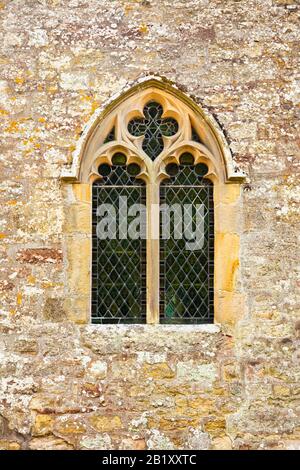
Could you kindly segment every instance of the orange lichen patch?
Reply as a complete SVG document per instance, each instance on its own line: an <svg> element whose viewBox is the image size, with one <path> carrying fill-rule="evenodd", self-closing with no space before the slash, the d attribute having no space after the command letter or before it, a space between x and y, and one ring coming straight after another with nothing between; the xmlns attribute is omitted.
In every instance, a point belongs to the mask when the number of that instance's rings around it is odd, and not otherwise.
<svg viewBox="0 0 300 470"><path fill-rule="evenodd" d="M2 239L6 238L7 235L3 233L0 233L0 239Z"/></svg>
<svg viewBox="0 0 300 470"><path fill-rule="evenodd" d="M146 24L142 23L144 24L141 24L139 28L139 32L143 34L147 34L149 31L149 30Z"/></svg>
<svg viewBox="0 0 300 470"><path fill-rule="evenodd" d="M80 98L81 101L89 102L91 105L91 110L92 114L100 105L100 102L96 100L91 96L87 95L81 95Z"/></svg>
<svg viewBox="0 0 300 470"><path fill-rule="evenodd" d="M28 139L23 141L23 145L29 147L23 151L23 154L29 154L32 150L41 148L41 144L38 142L37 141L37 137L33 136Z"/></svg>
<svg viewBox="0 0 300 470"><path fill-rule="evenodd" d="M14 80L16 84L23 84L25 81L25 79L21 77L16 77Z"/></svg>
<svg viewBox="0 0 300 470"><path fill-rule="evenodd" d="M77 139L81 136L82 132L82 129L80 125L77 125L75 128L74 138ZM88 119L89 119L88 116L83 116L83 120Z"/></svg>
<svg viewBox="0 0 300 470"><path fill-rule="evenodd" d="M42 123L46 122L46 119L44 117L40 117L39 119L38 117L38 121Z"/></svg>
<svg viewBox="0 0 300 470"><path fill-rule="evenodd" d="M33 142L34 141L34 137L32 136L30 137L26 140L24 140L22 141L23 145L28 145L28 144Z"/></svg>
<svg viewBox="0 0 300 470"><path fill-rule="evenodd" d="M226 427L226 422L224 418L216 418L218 419L208 421L205 425L204 427L205 431L210 433L213 436L220 436L224 434Z"/></svg>
<svg viewBox="0 0 300 470"><path fill-rule="evenodd" d="M36 278L34 276L30 275L29 275L27 279L27 282L32 285L36 283Z"/></svg>
<svg viewBox="0 0 300 470"><path fill-rule="evenodd" d="M42 285L42 287L47 289L48 288L59 287L63 287L64 284L63 283L49 282L42 282L41 287Z"/></svg>
<svg viewBox="0 0 300 470"><path fill-rule="evenodd" d="M83 120L85 123L89 121L90 118L90 114L89 114L85 116L84 115ZM81 134L81 130L79 133Z"/></svg>
<svg viewBox="0 0 300 470"><path fill-rule="evenodd" d="M7 132L13 133L16 132L20 132L22 129L19 128L19 126L27 121L33 120L31 116L27 116L29 117L22 118L17 121L16 120L12 120L5 130Z"/></svg>
<svg viewBox="0 0 300 470"><path fill-rule="evenodd" d="M57 86L50 86L47 88L47 92L52 93L53 93L57 92L58 88Z"/></svg>
<svg viewBox="0 0 300 470"><path fill-rule="evenodd" d="M9 113L9 112L3 109L0 109L0 115L8 115Z"/></svg>
<svg viewBox="0 0 300 470"><path fill-rule="evenodd" d="M96 100L94 100L91 105L91 111L93 112L100 106L100 102Z"/></svg>
<svg viewBox="0 0 300 470"><path fill-rule="evenodd" d="M7 200L7 205L13 206L17 204L18 201L16 200L9 200L8 202Z"/></svg>
<svg viewBox="0 0 300 470"><path fill-rule="evenodd" d="M22 155L25 157L31 154L32 153L32 149L28 149L24 151L23 150Z"/></svg>
<svg viewBox="0 0 300 470"><path fill-rule="evenodd" d="M19 123L16 121L11 121L11 122L7 128L4 130L7 132L18 132L19 130Z"/></svg>
<svg viewBox="0 0 300 470"><path fill-rule="evenodd" d="M93 97L89 96L91 95L86 95L84 94L80 96L80 100L82 101L86 101L90 102L93 101Z"/></svg>
<svg viewBox="0 0 300 470"><path fill-rule="evenodd" d="M17 296L17 305L21 305L22 301L22 293L18 293Z"/></svg>
<svg viewBox="0 0 300 470"><path fill-rule="evenodd" d="M124 9L125 15L128 15L129 12L133 10L133 6L129 4L127 4Z"/></svg>

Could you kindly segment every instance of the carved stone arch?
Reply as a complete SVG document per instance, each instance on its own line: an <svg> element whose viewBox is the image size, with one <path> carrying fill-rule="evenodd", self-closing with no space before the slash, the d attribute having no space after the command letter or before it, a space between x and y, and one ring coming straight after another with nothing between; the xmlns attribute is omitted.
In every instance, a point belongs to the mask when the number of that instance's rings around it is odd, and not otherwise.
<svg viewBox="0 0 300 470"><path fill-rule="evenodd" d="M219 169L223 171L223 182L234 182L243 180L245 176L237 167L233 160L230 148L220 127L214 117L200 106L191 98L169 82L158 77L148 77L141 79L128 89L124 90L117 96L113 97L96 111L86 125L73 153L72 164L69 169L63 169L61 179L76 182L88 182L88 169L95 155L106 148L104 142L106 138L114 127L116 135L116 143L126 143L133 152L138 147L139 139L131 139L126 126L132 116L143 116L143 106L147 101L156 100L164 107L164 117L171 116L178 119L179 123L181 141L191 141L191 128L199 135L199 150L207 151L218 161ZM166 137L164 140L166 144L163 155L171 144Z"/></svg>
<svg viewBox="0 0 300 470"><path fill-rule="evenodd" d="M241 201L240 186L246 176L236 168L230 150L223 133L214 118L200 107L188 96L170 83L158 77L149 77L139 81L131 87L99 108L86 126L74 152L71 168L63 170L61 175L66 204L66 288L68 296L66 307L69 317L79 322L88 322L90 317L91 267L91 185L98 176L97 169L100 163L110 163L114 153L120 151L126 154L127 163L138 162L142 170L141 176L147 183L147 204L159 204L159 181L167 176L165 168L169 162L178 162L181 154L186 151L193 153L195 163L204 162L208 168L207 177L214 183L215 231L215 264L214 287L215 322L231 325L241 316L244 306L239 269ZM150 101L155 101L163 107L162 118L175 119L178 124L178 131L170 137L163 136L163 151L152 160L142 148L143 137L135 137L128 131L128 124L132 118L143 118L144 105ZM147 290L149 294L147 300L147 323L157 323L159 319L158 307L159 281L159 240L155 239L158 230L157 221L154 223L149 212L147 216L147 257L158 260L147 267Z"/></svg>

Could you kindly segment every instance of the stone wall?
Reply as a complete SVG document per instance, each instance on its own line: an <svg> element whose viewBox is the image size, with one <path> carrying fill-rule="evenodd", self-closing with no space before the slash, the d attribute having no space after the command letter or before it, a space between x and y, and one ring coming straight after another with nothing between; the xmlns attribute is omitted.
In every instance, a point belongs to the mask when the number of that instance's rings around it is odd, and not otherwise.
<svg viewBox="0 0 300 470"><path fill-rule="evenodd" d="M0 432L0 447L4 449L113 448L143 448L156 449L189 448L242 449L300 448L299 397L299 279L297 285L299 176L299 139L296 128L297 84L298 9L296 0L201 0L181 1L35 0L4 1L0 3L1 18L0 93L1 134L0 317ZM243 190L240 285L246 300L235 330L229 331L219 326L187 327L144 326L114 327L77 324L66 318L66 303L72 302L66 291L65 195L59 178L62 168L70 165L74 147L93 111L127 84L147 74L164 76L186 91L216 118L226 134L235 162L249 175Z"/></svg>

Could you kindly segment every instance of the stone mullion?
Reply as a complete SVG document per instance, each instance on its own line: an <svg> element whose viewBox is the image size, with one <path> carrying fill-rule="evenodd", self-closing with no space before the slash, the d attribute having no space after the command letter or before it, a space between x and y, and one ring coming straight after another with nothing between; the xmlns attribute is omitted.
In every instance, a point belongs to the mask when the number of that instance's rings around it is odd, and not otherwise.
<svg viewBox="0 0 300 470"><path fill-rule="evenodd" d="M155 324L159 323L159 242L159 184L156 180L154 171L150 176L147 186L147 194L146 198L147 202L147 242L146 246L147 254L147 278L146 282L147 288L147 323L151 324Z"/></svg>

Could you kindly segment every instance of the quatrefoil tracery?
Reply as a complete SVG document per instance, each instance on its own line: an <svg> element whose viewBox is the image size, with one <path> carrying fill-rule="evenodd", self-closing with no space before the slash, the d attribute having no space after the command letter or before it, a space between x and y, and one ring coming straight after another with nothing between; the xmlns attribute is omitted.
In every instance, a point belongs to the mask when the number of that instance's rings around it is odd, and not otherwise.
<svg viewBox="0 0 300 470"><path fill-rule="evenodd" d="M135 118L129 121L128 126L128 130L131 135L137 137L144 135L142 146L143 151L153 160L163 151L164 145L163 136L168 137L174 136L178 131L178 122L173 118L162 118L163 112L163 107L157 102L152 100L145 105L143 110L144 118Z"/></svg>
<svg viewBox="0 0 300 470"><path fill-rule="evenodd" d="M166 164L171 163L179 163L180 156L185 152L193 153L195 164L204 163L208 165L210 175L218 175L218 165L215 157L208 147L198 122L190 109L170 96L160 93L145 90L138 97L132 97L122 104L103 121L102 128L104 130L102 139L96 140L96 134L91 146L90 157L91 164L88 176L90 182L100 177L97 169L101 163L112 164L112 157L117 151L126 154L128 164L135 163L141 167L140 177L148 182L160 181L166 177Z"/></svg>

